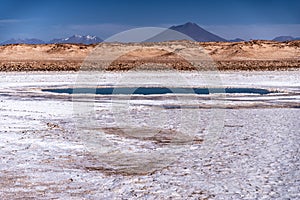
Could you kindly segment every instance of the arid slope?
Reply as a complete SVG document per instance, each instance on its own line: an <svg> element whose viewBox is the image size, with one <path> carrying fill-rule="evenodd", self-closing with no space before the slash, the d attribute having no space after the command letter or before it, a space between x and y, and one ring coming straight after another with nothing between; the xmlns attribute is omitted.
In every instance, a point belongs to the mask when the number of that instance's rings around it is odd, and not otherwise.
<svg viewBox="0 0 300 200"><path fill-rule="evenodd" d="M168 52L162 49L167 45L182 44L188 48L189 44L196 45L203 48L208 57L212 58L216 63L220 70L279 70L300 69L300 41L283 42L263 41L254 41L245 42L237 42L233 43L227 42L197 42L180 41L157 43L149 43L137 44L144 50L131 52L121 57L110 65L106 70L126 70L130 69L135 65L149 63L160 63L179 70L194 70L185 60L181 58L174 52ZM0 71L57 71L80 70L82 63L97 47L96 45L64 44L54 44L34 45L18 44L12 45L0 46ZM102 43L98 45L106 48L130 45L131 44L109 43ZM157 50L151 50L143 49L146 46ZM91 68L96 69L97 64Z"/></svg>

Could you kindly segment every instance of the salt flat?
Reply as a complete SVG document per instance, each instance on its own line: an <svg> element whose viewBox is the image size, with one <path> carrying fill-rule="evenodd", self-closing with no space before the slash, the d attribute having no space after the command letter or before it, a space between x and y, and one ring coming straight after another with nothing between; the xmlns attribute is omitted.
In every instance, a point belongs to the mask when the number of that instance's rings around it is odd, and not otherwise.
<svg viewBox="0 0 300 200"><path fill-rule="evenodd" d="M164 199L168 197L181 199L300 199L300 162L299 157L300 121L300 71L237 72L226 71L221 73L195 72L183 72L174 74L150 72L131 75L111 72L102 72L95 78L94 74L86 75L79 72L18 72L0 73L0 117L0 151L1 155L0 174L0 199L20 198L55 199L80 199L135 198ZM166 86L178 85L204 87L247 87L262 88L277 92L265 95L251 94L165 95L78 95L62 94L40 91L44 88L61 88L83 86L94 86L96 79L98 87L121 85L155 86L159 83Z"/></svg>

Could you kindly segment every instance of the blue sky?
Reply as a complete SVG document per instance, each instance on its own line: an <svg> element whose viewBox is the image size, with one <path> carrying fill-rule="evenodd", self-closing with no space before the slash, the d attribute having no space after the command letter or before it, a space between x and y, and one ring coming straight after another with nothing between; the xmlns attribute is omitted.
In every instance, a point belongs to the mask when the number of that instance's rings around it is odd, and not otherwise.
<svg viewBox="0 0 300 200"><path fill-rule="evenodd" d="M239 37L245 39L271 39L276 36L283 35L300 36L300 0L205 0L138 0L105 0L101 1L89 0L82 1L60 0L0 0L0 41L12 38L39 38L45 40L56 38L64 37L75 34L87 34L96 35L104 39L113 34L136 27L167 27L174 25L182 24L189 21L194 22L210 31L228 39Z"/></svg>

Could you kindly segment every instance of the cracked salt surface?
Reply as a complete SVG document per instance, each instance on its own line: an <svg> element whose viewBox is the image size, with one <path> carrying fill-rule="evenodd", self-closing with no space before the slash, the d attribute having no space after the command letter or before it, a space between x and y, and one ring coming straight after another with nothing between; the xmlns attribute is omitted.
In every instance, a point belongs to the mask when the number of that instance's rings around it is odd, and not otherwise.
<svg viewBox="0 0 300 200"><path fill-rule="evenodd" d="M254 95L240 94L229 94L225 96L217 96L205 95L197 97L196 101L179 101L171 95L146 97L138 96L129 101L124 95L114 98L105 95L96 97L78 96L76 105L86 105L86 100L92 101L95 115L91 116L87 113L74 113L72 98L66 94L54 94L40 91L42 88L63 87L72 87L76 82L77 74L61 72L57 73L0 73L0 117L0 150L1 154L0 171L0 199L30 198L41 199L110 199L133 198L166 199L170 198L181 199L300 199L300 176L299 143L300 135L299 92L300 84L298 71L294 72L225 72L220 75L224 87L250 87L271 89L284 91L283 94ZM178 106L185 110L195 110L199 112L198 127L191 136L182 138L179 131L177 140L167 132L179 128L178 122L181 111ZM115 128L116 120L110 108L112 101L129 104L127 116L131 116L137 127L120 127L123 132ZM225 111L222 128L211 138L207 127L211 120L214 106ZM117 73L104 73L98 85L114 85L113 81L121 75ZM107 149L103 148L103 154L91 151L93 146L86 143L91 141L84 135L94 137L95 147L99 147L97 143L104 138L103 146L107 144ZM196 87L208 86L199 80L196 73L181 73ZM163 129L146 129L151 125L160 124L159 119L164 119ZM145 138L134 135L143 131L150 136ZM163 160L147 160L152 155ZM186 143L178 143L174 141L189 141ZM98 123L89 124L92 119ZM122 108L118 113L125 114ZM130 157L126 153L135 155Z"/></svg>

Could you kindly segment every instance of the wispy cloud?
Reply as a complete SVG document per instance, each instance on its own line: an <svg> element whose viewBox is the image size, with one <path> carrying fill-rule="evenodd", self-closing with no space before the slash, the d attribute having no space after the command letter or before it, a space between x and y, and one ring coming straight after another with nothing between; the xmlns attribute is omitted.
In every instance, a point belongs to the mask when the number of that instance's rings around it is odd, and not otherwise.
<svg viewBox="0 0 300 200"><path fill-rule="evenodd" d="M0 24L4 24L17 23L23 22L25 20L15 19L0 19Z"/></svg>

